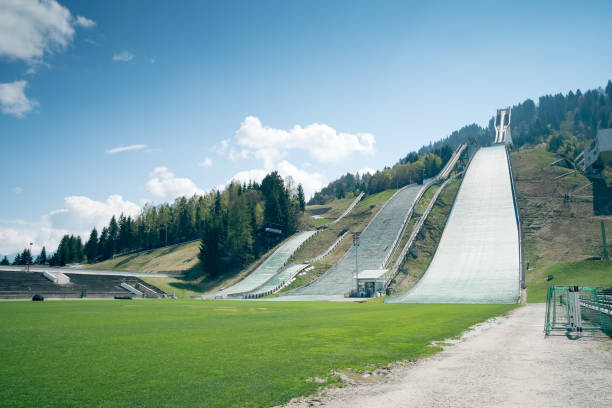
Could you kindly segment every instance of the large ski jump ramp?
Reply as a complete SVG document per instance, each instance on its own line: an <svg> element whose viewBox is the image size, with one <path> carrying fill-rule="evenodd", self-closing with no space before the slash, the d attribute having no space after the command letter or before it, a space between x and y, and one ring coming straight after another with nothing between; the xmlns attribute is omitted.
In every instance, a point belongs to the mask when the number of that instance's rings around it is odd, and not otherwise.
<svg viewBox="0 0 612 408"><path fill-rule="evenodd" d="M357 262L359 270L374 269L379 269L392 247L402 225L403 220L414 204L419 192L425 186L415 185L409 185L396 193L375 216L367 227L361 234L357 251L352 247L345 256L318 280L308 286L301 288L275 300L325 300L341 298L355 286L353 277L356 266L356 252L358 257Z"/></svg>
<svg viewBox="0 0 612 408"><path fill-rule="evenodd" d="M424 275L414 288L404 294L387 300L392 303L517 303L520 295L520 242L511 183L509 166L505 144L480 149L473 158L464 178L432 262Z"/></svg>

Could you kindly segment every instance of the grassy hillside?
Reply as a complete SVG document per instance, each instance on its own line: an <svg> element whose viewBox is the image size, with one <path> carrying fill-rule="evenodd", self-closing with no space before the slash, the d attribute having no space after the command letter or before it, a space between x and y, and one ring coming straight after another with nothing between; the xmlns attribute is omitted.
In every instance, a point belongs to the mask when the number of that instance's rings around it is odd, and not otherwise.
<svg viewBox="0 0 612 408"><path fill-rule="evenodd" d="M612 287L612 261L582 261L578 262L567 262L554 265L547 269L541 274L531 280L528 289L529 302L546 302L548 288L551 286L568 286L572 285L591 286L599 286L603 288L608 288ZM552 279L548 281L548 275L552 275Z"/></svg>
<svg viewBox="0 0 612 408"><path fill-rule="evenodd" d="M542 299L540 284L547 276L549 268L560 262L573 262L600 257L603 251L601 237L600 220L605 220L609 229L612 224L612 217L598 217L593 215L593 195L589 180L579 172L552 164L559 159L552 154L541 149L525 149L511 154L515 176L517 193L525 240L526 281L528 289L529 300ZM575 273L578 280L581 269L577 269ZM567 278L571 277L572 272L569 268ZM533 295L530 289L533 284Z"/></svg>
<svg viewBox="0 0 612 408"><path fill-rule="evenodd" d="M183 273L198 267L199 261L198 257L200 242L196 241L187 243L174 245L162 248L144 251L133 254L121 256L87 266L87 268L123 270L125 271L146 272Z"/></svg>
<svg viewBox="0 0 612 408"><path fill-rule="evenodd" d="M142 300L138 301L95 301L9 302L0 302L0 400L3 407L70 406L261 407L285 403L295 396L313 394L320 386L339 383L332 371L351 367L357 369L424 357L440 350L428 344L456 336L473 324L509 311L512 305L447 305L353 304L326 302L225 302Z"/></svg>

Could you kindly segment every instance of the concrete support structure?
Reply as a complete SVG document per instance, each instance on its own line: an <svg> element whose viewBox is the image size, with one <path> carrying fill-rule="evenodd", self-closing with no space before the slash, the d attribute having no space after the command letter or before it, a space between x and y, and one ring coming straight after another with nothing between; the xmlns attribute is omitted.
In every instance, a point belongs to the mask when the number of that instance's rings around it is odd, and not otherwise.
<svg viewBox="0 0 612 408"><path fill-rule="evenodd" d="M495 142L496 144L501 143L512 144L511 131L510 132L511 114L511 110L508 106L508 108L498 109L495 116L495 132L496 130Z"/></svg>

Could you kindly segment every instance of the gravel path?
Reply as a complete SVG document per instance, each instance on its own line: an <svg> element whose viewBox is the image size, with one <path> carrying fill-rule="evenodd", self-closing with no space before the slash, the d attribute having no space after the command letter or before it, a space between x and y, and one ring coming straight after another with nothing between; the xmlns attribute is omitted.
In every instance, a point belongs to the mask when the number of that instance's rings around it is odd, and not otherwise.
<svg viewBox="0 0 612 408"><path fill-rule="evenodd" d="M350 385L341 389L331 389L322 396L303 399L291 403L286 407L304 407L317 406L363 408L386 407L612 407L612 341L606 337L587 337L577 340L571 340L564 336L553 336L545 338L542 331L545 311L545 304L532 304L515 310L506 318L500 319L500 323L468 336L463 340L430 358L419 361L411 366L395 368L379 382L367 385Z"/></svg>

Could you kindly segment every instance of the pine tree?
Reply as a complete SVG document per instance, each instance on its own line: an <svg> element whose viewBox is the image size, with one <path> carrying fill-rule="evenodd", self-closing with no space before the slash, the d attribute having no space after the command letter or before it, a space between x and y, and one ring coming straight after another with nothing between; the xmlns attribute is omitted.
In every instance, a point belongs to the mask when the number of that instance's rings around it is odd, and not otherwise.
<svg viewBox="0 0 612 408"><path fill-rule="evenodd" d="M14 259L13 261L13 265L22 265L21 255L19 254L17 254Z"/></svg>
<svg viewBox="0 0 612 408"><path fill-rule="evenodd" d="M21 265L28 265L32 264L32 257L31 252L28 248L24 249L21 255Z"/></svg>
<svg viewBox="0 0 612 408"><path fill-rule="evenodd" d="M108 248L107 250L110 252L109 259L116 252L119 245L119 228L118 224L114 215L113 215L109 223L108 232L108 238L107 242Z"/></svg>
<svg viewBox="0 0 612 408"><path fill-rule="evenodd" d="M5 266L10 264L8 259L7 256L4 256L2 260L0 261L0 265L1 265Z"/></svg>
<svg viewBox="0 0 612 408"><path fill-rule="evenodd" d="M43 245L41 252L36 261L37 264L43 265L47 263L47 259L46 250L44 246Z"/></svg>
<svg viewBox="0 0 612 408"><path fill-rule="evenodd" d="M94 227L91 232L88 240L85 245L84 251L87 258L87 263L93 263L96 259L98 255L98 233L95 227Z"/></svg>
<svg viewBox="0 0 612 408"><path fill-rule="evenodd" d="M305 198L303 189L302 184L298 184L297 191L297 195L299 206L300 211L303 212L305 211Z"/></svg>

